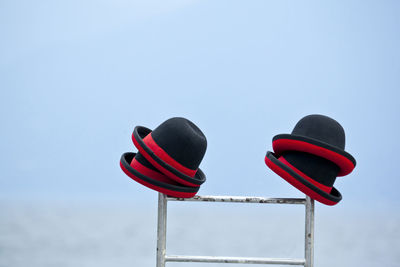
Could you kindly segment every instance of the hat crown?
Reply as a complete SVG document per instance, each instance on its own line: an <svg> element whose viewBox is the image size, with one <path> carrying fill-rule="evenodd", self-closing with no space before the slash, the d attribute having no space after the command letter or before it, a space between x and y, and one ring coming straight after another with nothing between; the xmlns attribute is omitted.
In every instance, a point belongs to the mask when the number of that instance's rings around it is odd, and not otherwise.
<svg viewBox="0 0 400 267"><path fill-rule="evenodd" d="M324 142L328 144L339 148L343 150L345 149L345 133L343 127L335 120L329 117L322 115L316 115L309 115L302 118L295 126L292 132L293 135L303 136L315 139Z"/></svg>
<svg viewBox="0 0 400 267"><path fill-rule="evenodd" d="M201 130L192 122L185 118L175 117L165 121L152 131L152 136L154 140L168 155L181 164L189 169L196 170L204 156L207 146L207 141L205 136Z"/></svg>

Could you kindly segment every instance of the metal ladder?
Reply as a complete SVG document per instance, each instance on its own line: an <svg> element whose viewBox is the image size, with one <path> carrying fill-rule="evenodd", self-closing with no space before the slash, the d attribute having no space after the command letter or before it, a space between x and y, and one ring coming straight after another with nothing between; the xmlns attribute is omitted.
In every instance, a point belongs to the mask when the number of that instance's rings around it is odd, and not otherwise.
<svg viewBox="0 0 400 267"><path fill-rule="evenodd" d="M177 198L169 197L159 192L158 207L157 245L157 267L165 267L165 262L196 262L219 263L231 263L254 264L269 264L292 265L301 265L307 267L313 267L314 233L314 200L306 196L306 198L274 198L252 197L230 196L195 196L192 198ZM227 257L203 256L166 255L166 233L167 211L167 201L195 201L216 202L239 203L281 204L298 204L305 205L305 259L285 258L269 258L247 257Z"/></svg>

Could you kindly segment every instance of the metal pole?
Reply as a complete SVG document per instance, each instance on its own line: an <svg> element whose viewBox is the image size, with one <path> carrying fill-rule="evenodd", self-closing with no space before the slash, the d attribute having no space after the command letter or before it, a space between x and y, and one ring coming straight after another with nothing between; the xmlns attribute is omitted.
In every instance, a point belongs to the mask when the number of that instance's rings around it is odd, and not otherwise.
<svg viewBox="0 0 400 267"><path fill-rule="evenodd" d="M159 267L165 267L166 244L166 232L167 210L167 199L165 194L159 193L158 204L158 214L157 235L157 261L156 266Z"/></svg>
<svg viewBox="0 0 400 267"><path fill-rule="evenodd" d="M312 267L314 266L313 262L314 254L314 216L315 204L313 199L312 199L308 196L306 196L306 202L305 209L306 207L305 220L305 267Z"/></svg>
<svg viewBox="0 0 400 267"><path fill-rule="evenodd" d="M229 263L252 264L266 264L289 265L300 265L304 266L306 260L302 259L297 259L275 258L263 258L247 257L249 258L243 257L228 257L206 256L186 256L170 255L166 257L166 261L173 262L195 262L218 263Z"/></svg>
<svg viewBox="0 0 400 267"><path fill-rule="evenodd" d="M249 203L272 204L306 204L304 198L267 198L263 197L243 196L199 196L197 195L192 198L179 198L167 197L167 200L172 201L193 201L212 202L216 202L237 203Z"/></svg>

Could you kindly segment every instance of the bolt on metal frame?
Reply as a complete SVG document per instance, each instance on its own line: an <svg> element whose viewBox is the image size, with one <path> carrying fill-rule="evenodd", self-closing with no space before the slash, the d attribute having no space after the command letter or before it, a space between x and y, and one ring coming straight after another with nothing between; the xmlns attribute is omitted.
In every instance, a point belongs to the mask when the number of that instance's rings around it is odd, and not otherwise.
<svg viewBox="0 0 400 267"><path fill-rule="evenodd" d="M231 263L254 264L269 264L292 265L301 265L307 267L313 267L314 235L314 200L306 196L306 198L274 198L252 197L230 196L199 196L197 195L192 198L179 198L167 197L165 194L159 193L158 204L158 216L157 239L157 260L156 267L165 267L165 262L196 262L219 263ZM166 255L166 233L167 211L167 201L192 201L215 202L240 203L280 204L296 204L305 205L305 259L285 258L269 258L247 257L230 257L208 256L194 256L172 255Z"/></svg>

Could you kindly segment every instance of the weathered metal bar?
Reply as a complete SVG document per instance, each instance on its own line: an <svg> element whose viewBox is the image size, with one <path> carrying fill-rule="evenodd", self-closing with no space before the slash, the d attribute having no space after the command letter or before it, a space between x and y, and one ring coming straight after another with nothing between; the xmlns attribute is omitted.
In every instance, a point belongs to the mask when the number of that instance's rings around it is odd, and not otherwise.
<svg viewBox="0 0 400 267"><path fill-rule="evenodd" d="M218 263L229 263L252 264L268 264L291 265L304 265L306 260L302 259L297 259L275 258L267 258L245 257L227 257L205 256L185 256L169 255L165 257L165 261L174 262L195 262Z"/></svg>
<svg viewBox="0 0 400 267"><path fill-rule="evenodd" d="M305 209L306 207L305 216L305 267L312 267L314 266L313 262L314 252L314 219L315 205L314 200L307 196L306 197L306 204Z"/></svg>
<svg viewBox="0 0 400 267"><path fill-rule="evenodd" d="M274 204L306 204L306 199L302 198L269 198L259 197L237 196L199 196L197 195L192 198L181 198L167 197L167 201L193 201L216 202L249 203Z"/></svg>
<svg viewBox="0 0 400 267"><path fill-rule="evenodd" d="M304 198L273 198L234 196L196 196L192 198L179 198L167 197L166 195L159 193L158 208L157 252L157 267L165 267L165 262L195 262L218 263L231 263L254 264L268 264L291 265L302 265L306 267L313 267L314 227L314 200L308 197ZM273 204L301 204L305 205L306 212L305 217L305 259L283 258L267 258L245 257L226 257L204 256L200 256L166 255L166 231L167 209L167 201L192 201L238 203L250 203Z"/></svg>
<svg viewBox="0 0 400 267"><path fill-rule="evenodd" d="M166 244L166 233L167 211L167 199L165 194L159 193L158 202L158 214L157 235L157 260L156 267L165 267Z"/></svg>

